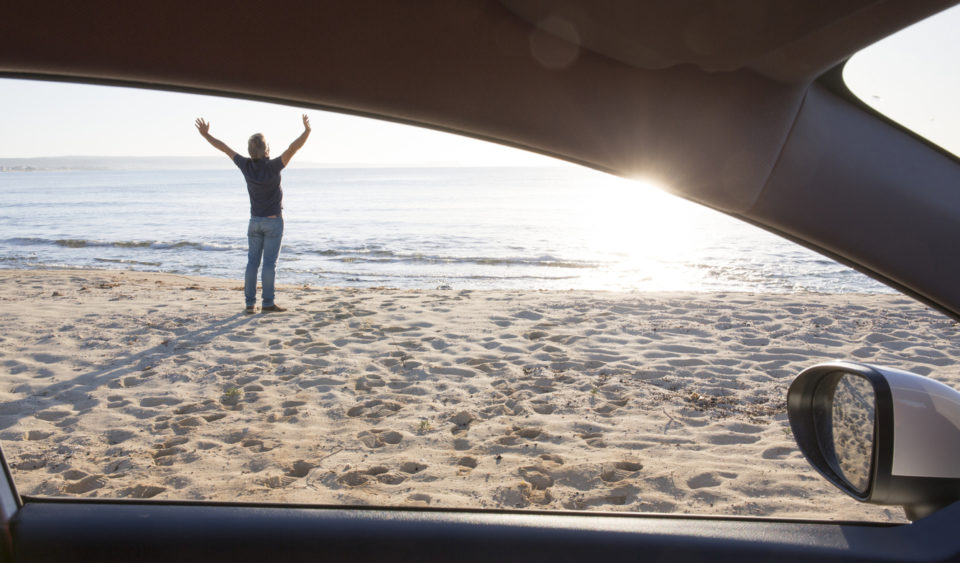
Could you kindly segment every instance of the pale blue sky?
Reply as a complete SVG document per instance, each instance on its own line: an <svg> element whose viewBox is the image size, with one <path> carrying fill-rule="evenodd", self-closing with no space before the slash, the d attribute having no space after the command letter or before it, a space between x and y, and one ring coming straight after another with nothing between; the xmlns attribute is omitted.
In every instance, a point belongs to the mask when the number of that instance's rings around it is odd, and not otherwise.
<svg viewBox="0 0 960 563"><path fill-rule="evenodd" d="M0 80L0 101L5 109L0 115L0 158L79 155L118 156L211 156L216 154L194 130L192 121L200 115L212 123L211 132L239 152L244 152L246 139L254 130L264 132L276 153L300 133L300 109L246 101L167 92L16 80ZM960 31L960 7L956 7L880 43L870 51L855 56L844 73L851 88L872 105L953 152L960 153ZM509 164L523 165L556 164L554 160L492 144L422 129L345 115L309 110L315 133L301 153L302 161L326 164L375 164L428 163L474 165Z"/></svg>

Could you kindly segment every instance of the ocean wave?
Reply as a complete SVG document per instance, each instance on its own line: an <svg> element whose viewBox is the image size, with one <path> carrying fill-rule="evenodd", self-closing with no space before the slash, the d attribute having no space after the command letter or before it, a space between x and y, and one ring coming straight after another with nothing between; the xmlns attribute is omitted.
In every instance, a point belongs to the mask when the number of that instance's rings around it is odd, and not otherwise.
<svg viewBox="0 0 960 563"><path fill-rule="evenodd" d="M891 289L876 281L833 262L828 262L821 267L805 271L798 267L783 267L786 265L752 264L719 265L713 264L690 264L689 268L703 271L707 279L722 284L729 284L735 287L759 287L768 292L784 292L811 291L831 293L859 292L878 293L886 293Z"/></svg>
<svg viewBox="0 0 960 563"><path fill-rule="evenodd" d="M314 254L329 258L333 261L349 264L394 264L421 265L468 265L511 267L516 266L570 269L594 269L604 264L598 262L560 259L552 256L526 257L447 256L418 253L400 253L387 250L371 249L331 250L314 251Z"/></svg>
<svg viewBox="0 0 960 563"><path fill-rule="evenodd" d="M407 273L372 272L341 271L329 270L286 270L294 274L309 275L321 278L328 277L343 278L349 281L365 281L365 279L392 279L415 280L469 280L480 281L484 280L497 281L514 281L527 280L560 281L580 278L578 276L547 276L525 275L491 275L487 274L465 275L446 275L438 272L417 274Z"/></svg>
<svg viewBox="0 0 960 563"><path fill-rule="evenodd" d="M115 264L134 265L157 267L161 267L161 262L152 262L140 261L125 259L115 259L95 258L94 260L95 262Z"/></svg>
<svg viewBox="0 0 960 563"><path fill-rule="evenodd" d="M172 242L164 241L109 241L85 239L56 239L34 238L15 238L4 241L15 246L56 246L62 248L108 248L168 250L187 249L201 251L221 251L246 250L246 248L235 245L209 242L181 241Z"/></svg>

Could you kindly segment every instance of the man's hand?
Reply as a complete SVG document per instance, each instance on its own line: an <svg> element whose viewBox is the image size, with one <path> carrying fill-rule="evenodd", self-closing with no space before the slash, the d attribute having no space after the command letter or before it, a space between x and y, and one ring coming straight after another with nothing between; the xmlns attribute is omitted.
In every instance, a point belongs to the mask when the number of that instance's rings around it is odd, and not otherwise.
<svg viewBox="0 0 960 563"><path fill-rule="evenodd" d="M227 155L232 160L237 153L224 143L221 141L213 137L209 132L210 124L202 118L196 118L195 125L199 132L213 147Z"/></svg>
<svg viewBox="0 0 960 563"><path fill-rule="evenodd" d="M307 114L302 114L302 120L304 128L304 132L296 139L295 139L281 156L281 159L285 167L293 156L304 144L311 131L310 123Z"/></svg>
<svg viewBox="0 0 960 563"><path fill-rule="evenodd" d="M195 125L201 135L205 138L209 136L209 130L210 124L202 118L197 118Z"/></svg>

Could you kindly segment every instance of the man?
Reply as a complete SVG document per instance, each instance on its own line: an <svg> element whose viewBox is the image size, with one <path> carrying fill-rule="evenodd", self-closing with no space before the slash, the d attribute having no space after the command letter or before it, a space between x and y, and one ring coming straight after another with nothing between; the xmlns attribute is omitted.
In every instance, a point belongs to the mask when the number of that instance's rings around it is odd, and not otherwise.
<svg viewBox="0 0 960 563"><path fill-rule="evenodd" d="M282 312L286 310L275 303L275 271L283 233L281 171L295 154L305 143L311 131L308 115L303 114L302 118L304 129L303 133L291 143L279 158L269 159L269 148L262 134L256 133L248 139L248 151L250 158L243 157L209 133L210 124L201 118L196 119L195 125L202 136L214 147L227 155L237 166L245 178L251 205L251 216L248 228L248 261L246 266L244 287L246 307L245 312L249 314L255 313L257 272L262 260L262 312Z"/></svg>

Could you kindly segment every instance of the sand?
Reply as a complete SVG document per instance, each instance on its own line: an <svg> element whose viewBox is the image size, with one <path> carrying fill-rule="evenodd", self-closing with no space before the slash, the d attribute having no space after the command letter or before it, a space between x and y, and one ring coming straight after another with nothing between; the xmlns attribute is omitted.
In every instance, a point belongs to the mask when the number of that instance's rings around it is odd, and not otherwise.
<svg viewBox="0 0 960 563"><path fill-rule="evenodd" d="M245 315L240 282L121 271L7 271L0 271L0 365L0 439L21 495L68 496L317 504L618 511L889 521L903 521L900 509L859 504L826 482L806 463L790 435L785 409L785 389L802 368L831 359L852 359L908 369L960 387L955 368L960 354L957 323L901 295L737 294L418 290L280 287L277 301L290 312Z"/></svg>

